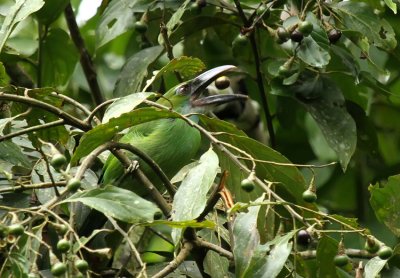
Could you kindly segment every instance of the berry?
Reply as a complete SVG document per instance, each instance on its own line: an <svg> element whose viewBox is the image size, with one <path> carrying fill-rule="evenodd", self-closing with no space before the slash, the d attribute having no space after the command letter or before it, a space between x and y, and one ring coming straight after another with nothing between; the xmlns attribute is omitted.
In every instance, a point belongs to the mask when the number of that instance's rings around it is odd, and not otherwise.
<svg viewBox="0 0 400 278"><path fill-rule="evenodd" d="M382 245L377 253L380 259L384 260L388 259L393 255L393 251L392 248L389 247L384 245L383 247Z"/></svg>
<svg viewBox="0 0 400 278"><path fill-rule="evenodd" d="M161 211L157 211L154 215L153 218L156 220L161 219L163 215Z"/></svg>
<svg viewBox="0 0 400 278"><path fill-rule="evenodd" d="M87 271L89 266L88 265L87 261L82 259L79 259L74 262L75 267L81 272L85 272Z"/></svg>
<svg viewBox="0 0 400 278"><path fill-rule="evenodd" d="M58 262L52 266L51 269L51 273L55 276L60 276L62 275L66 272L67 268L65 264L61 262Z"/></svg>
<svg viewBox="0 0 400 278"><path fill-rule="evenodd" d="M78 190L79 189L81 185L81 181L80 180L75 178L71 178L68 182L67 185L67 189L72 192L74 192Z"/></svg>
<svg viewBox="0 0 400 278"><path fill-rule="evenodd" d="M379 244L378 243L375 239L371 238L370 239L369 237L365 243L365 248L369 253L373 254L377 252L378 252L379 248Z"/></svg>
<svg viewBox="0 0 400 278"><path fill-rule="evenodd" d="M316 193L308 189L307 190L303 192L302 197L305 202L312 203L316 201L317 200L317 196Z"/></svg>
<svg viewBox="0 0 400 278"><path fill-rule="evenodd" d="M66 157L63 155L59 153L55 153L51 159L50 163L54 168L54 169L58 170L62 167L67 163Z"/></svg>
<svg viewBox="0 0 400 278"><path fill-rule="evenodd" d="M313 30L313 24L311 22L307 21L303 21L299 23L298 28L301 33L305 36L306 36L310 35Z"/></svg>
<svg viewBox="0 0 400 278"><path fill-rule="evenodd" d="M215 81L215 85L217 89L222 90L228 88L230 85L230 80L229 78L225 76L220 76L222 77L218 77Z"/></svg>
<svg viewBox="0 0 400 278"><path fill-rule="evenodd" d="M232 45L233 47L238 46L245 46L247 44L248 40L246 36L241 34L240 34L233 40Z"/></svg>
<svg viewBox="0 0 400 278"><path fill-rule="evenodd" d="M263 21L264 20L267 20L269 18L270 14L270 9L268 9L263 5L261 6L257 9L256 13L258 16L262 16Z"/></svg>
<svg viewBox="0 0 400 278"><path fill-rule="evenodd" d="M288 65L286 64L284 64L280 66L278 70L278 75L281 77L287 77L291 75L291 71Z"/></svg>
<svg viewBox="0 0 400 278"><path fill-rule="evenodd" d="M55 226L55 228L58 234L62 236L64 236L68 231L68 227L66 225L62 224L57 224L57 226Z"/></svg>
<svg viewBox="0 0 400 278"><path fill-rule="evenodd" d="M23 234L24 232L24 227L20 224L13 224L8 227L8 233L15 236L19 236Z"/></svg>
<svg viewBox="0 0 400 278"><path fill-rule="evenodd" d="M199 8L203 8L206 7L207 3L207 1L205 0L197 0L196 3L197 4Z"/></svg>
<svg viewBox="0 0 400 278"><path fill-rule="evenodd" d="M290 36L289 32L283 27L278 27L276 31L276 33L280 43L283 43L289 40Z"/></svg>
<svg viewBox="0 0 400 278"><path fill-rule="evenodd" d="M340 30L335 29L331 29L328 33L328 38L331 44L335 44L341 37L342 34Z"/></svg>
<svg viewBox="0 0 400 278"><path fill-rule="evenodd" d="M297 244L303 246L307 247L311 242L312 239L311 236L308 231L304 230L300 230L297 234Z"/></svg>
<svg viewBox="0 0 400 278"><path fill-rule="evenodd" d="M255 186L254 181L250 179L246 178L241 181L241 186L242 190L247 191L245 192L250 192L254 190Z"/></svg>
<svg viewBox="0 0 400 278"><path fill-rule="evenodd" d="M139 33L142 34L146 32L148 28L148 26L145 22L141 21L136 21L134 25L134 29Z"/></svg>
<svg viewBox="0 0 400 278"><path fill-rule="evenodd" d="M299 30L295 29L290 35L290 37L292 41L300 43L303 40L304 36Z"/></svg>
<svg viewBox="0 0 400 278"><path fill-rule="evenodd" d="M58 241L57 246L57 250L58 250L63 253L68 251L70 249L71 245L69 241L69 240L66 239L62 239Z"/></svg>
<svg viewBox="0 0 400 278"><path fill-rule="evenodd" d="M339 267L342 267L348 264L349 260L349 257L347 255L343 254L339 255L336 255L334 258L334 264Z"/></svg>

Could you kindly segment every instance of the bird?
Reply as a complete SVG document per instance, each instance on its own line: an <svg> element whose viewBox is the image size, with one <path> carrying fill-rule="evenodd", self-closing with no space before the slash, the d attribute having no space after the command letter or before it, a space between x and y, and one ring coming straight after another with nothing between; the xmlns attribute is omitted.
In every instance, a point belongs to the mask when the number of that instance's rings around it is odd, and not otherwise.
<svg viewBox="0 0 400 278"><path fill-rule="evenodd" d="M170 179L184 166L191 161L199 150L201 145L201 136L199 131L180 118L166 118L140 124L130 128L126 134L121 137L120 142L130 144L137 148L146 154L159 165L166 175ZM204 113L211 109L217 105L235 101L243 101L247 99L247 96L239 94L219 95L207 95L207 87L220 76L237 70L236 66L226 65L211 69L188 81L177 85L164 94L165 95L156 102L165 106L172 106L173 110L183 115L191 114L190 119L195 122L199 122L199 117L192 113ZM143 186L138 185L137 181L133 181L131 175L124 175L124 168L118 159L111 154L107 160L103 168L102 184L111 184L131 190L140 195L145 195L145 190ZM128 157L133 161L135 160L139 162L139 167L143 172L156 187L160 189L162 183L147 164L143 162L141 158L127 152Z"/></svg>

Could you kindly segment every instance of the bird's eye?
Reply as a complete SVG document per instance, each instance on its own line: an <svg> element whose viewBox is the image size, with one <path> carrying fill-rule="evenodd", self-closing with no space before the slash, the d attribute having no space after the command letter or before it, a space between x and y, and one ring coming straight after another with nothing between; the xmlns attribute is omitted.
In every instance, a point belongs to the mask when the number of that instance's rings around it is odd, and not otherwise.
<svg viewBox="0 0 400 278"><path fill-rule="evenodd" d="M187 89L188 89L186 85L181 85L183 86L178 87L175 92L176 92L177 95L185 95L187 93Z"/></svg>

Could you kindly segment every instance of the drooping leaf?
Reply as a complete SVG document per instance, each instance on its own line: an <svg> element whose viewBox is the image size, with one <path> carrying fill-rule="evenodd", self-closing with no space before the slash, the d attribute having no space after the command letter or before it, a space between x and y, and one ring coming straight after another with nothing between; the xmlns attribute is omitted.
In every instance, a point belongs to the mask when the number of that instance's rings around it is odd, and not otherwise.
<svg viewBox="0 0 400 278"><path fill-rule="evenodd" d="M351 30L357 31L368 38L369 43L388 51L389 51L395 48L397 43L394 31L391 25L387 21L376 16L370 6L365 3L361 2L344 1L331 6L341 17L341 21L343 22L344 26Z"/></svg>
<svg viewBox="0 0 400 278"><path fill-rule="evenodd" d="M386 264L387 262L387 260L383 260L376 256L371 259L365 264L364 273L364 277L367 278L372 278L379 277L379 274Z"/></svg>
<svg viewBox="0 0 400 278"><path fill-rule="evenodd" d="M318 242L317 251L317 258L318 273L317 277L336 277L336 271L335 266L333 263L333 257L337 254L338 248L338 242L332 238L328 236L323 236L325 237L320 238Z"/></svg>
<svg viewBox="0 0 400 278"><path fill-rule="evenodd" d="M248 137L241 131L231 124L214 118L213 119L203 116L200 117L201 122L209 131L216 132L222 132L217 139L235 146L241 149L254 158L254 159L267 161L266 163L256 162L256 173L259 178L273 182L277 182L277 186L282 185L296 200L300 204L305 204L302 198L302 193L305 189L306 185L303 177L297 167L290 166L291 162L280 153L259 142ZM224 153L218 153L220 160L220 166L222 170L227 170L229 173L227 181L227 186L234 196L236 201L246 202L254 199L258 197L261 191L257 189L250 193L245 192L241 189L240 182L247 177L230 158ZM244 158L244 154L238 154L234 151L232 152ZM277 165L273 162L287 164L289 165Z"/></svg>
<svg viewBox="0 0 400 278"><path fill-rule="evenodd" d="M69 36L65 31L59 28L52 28L43 43L42 48L42 81L41 86L51 86L56 87L65 85L68 81L72 74L78 61L78 53Z"/></svg>
<svg viewBox="0 0 400 278"><path fill-rule="evenodd" d="M392 10L394 14L397 14L397 4L392 1L394 0L384 0L385 4Z"/></svg>
<svg viewBox="0 0 400 278"><path fill-rule="evenodd" d="M111 118L115 118L118 117L123 114L131 111L145 100L151 96L152 96L156 95L154 93L140 92L141 93L137 93L131 94L125 97L120 98L115 101L109 106L107 108L103 117L102 122L103 124L108 122Z"/></svg>
<svg viewBox="0 0 400 278"><path fill-rule="evenodd" d="M388 182L382 187L379 186L379 184L369 186L369 190L371 194L370 203L373 209L378 220L384 223L396 236L400 236L400 175L399 175L389 177Z"/></svg>
<svg viewBox="0 0 400 278"><path fill-rule="evenodd" d="M41 8L44 4L44 0L17 0L16 2L10 9L7 13L7 15L2 24L0 31L0 52L1 52L6 41L17 23L23 20L31 14L35 12Z"/></svg>
<svg viewBox="0 0 400 278"><path fill-rule="evenodd" d="M53 0L49 1L45 1L44 5L40 10L35 13L37 17L36 17L38 21L45 25L49 25L57 19L63 12L66 6L68 5L69 1L67 0Z"/></svg>
<svg viewBox="0 0 400 278"><path fill-rule="evenodd" d="M200 157L198 165L189 170L189 172L183 180L174 197L172 208L172 220L177 221L192 220L197 218L205 208L207 200L207 194L212 185L217 173L219 165L218 164L218 157L214 151L211 148ZM180 240L181 230L174 229L172 233L175 244Z"/></svg>
<svg viewBox="0 0 400 278"><path fill-rule="evenodd" d="M304 106L317 123L330 147L333 149L338 156L343 170L345 171L350 160L355 150L357 141L356 125L353 119L347 111L345 105L345 100L339 87L334 82L327 78L308 74L304 74L293 86L280 86L274 93L287 96L294 97Z"/></svg>
<svg viewBox="0 0 400 278"><path fill-rule="evenodd" d="M114 91L114 96L119 97L139 92L141 90L142 84L144 80L148 73L148 69L149 65L155 61L163 51L163 47L159 46L155 46L146 48L137 53L128 59L126 63L122 69L120 74L116 85Z"/></svg>
<svg viewBox="0 0 400 278"><path fill-rule="evenodd" d="M148 81L144 90L145 90L150 86L153 81L161 77L163 74L168 73L175 72L179 73L182 78L187 79L191 77L205 69L205 65L200 59L186 56L182 56L172 60L165 66L160 70Z"/></svg>
<svg viewBox="0 0 400 278"><path fill-rule="evenodd" d="M155 213L161 213L156 205L144 199L131 191L110 185L103 188L98 188L86 191L76 193L59 203L80 202L109 216L128 223L137 223L143 221L153 221Z"/></svg>
<svg viewBox="0 0 400 278"><path fill-rule="evenodd" d="M253 206L249 208L247 213L238 213L233 224L233 239L234 241L233 252L235 259L235 271L237 277L243 277L247 270L249 266L253 256L260 243L260 236L257 227L257 220L258 214L260 210L260 206ZM261 201L265 198L262 196L255 201Z"/></svg>
<svg viewBox="0 0 400 278"><path fill-rule="evenodd" d="M71 164L73 164L83 157L87 155L97 147L104 143L109 141L118 133L127 128L138 124L155 120L163 118L178 118L179 114L171 111L159 110L151 108L141 108L121 115L119 117L110 119L107 123L99 125L94 128L86 133L82 137L79 145L76 150L71 159Z"/></svg>

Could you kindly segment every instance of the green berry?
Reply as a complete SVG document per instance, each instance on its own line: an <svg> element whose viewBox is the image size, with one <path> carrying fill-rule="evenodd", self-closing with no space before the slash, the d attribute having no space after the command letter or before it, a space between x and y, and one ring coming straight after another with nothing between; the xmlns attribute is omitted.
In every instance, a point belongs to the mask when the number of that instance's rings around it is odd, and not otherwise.
<svg viewBox="0 0 400 278"><path fill-rule="evenodd" d="M64 236L68 231L68 227L66 225L62 224L57 224L57 226L55 228L58 234L62 236Z"/></svg>
<svg viewBox="0 0 400 278"><path fill-rule="evenodd" d="M163 215L161 211L157 211L154 215L153 218L156 220L161 219Z"/></svg>
<svg viewBox="0 0 400 278"><path fill-rule="evenodd" d="M65 264L61 262L58 262L52 266L51 269L51 273L55 276L60 276L64 274L67 270L67 268Z"/></svg>
<svg viewBox="0 0 400 278"><path fill-rule="evenodd" d="M241 34L240 34L233 40L232 45L233 47L238 46L245 46L247 44L248 40L246 36Z"/></svg>
<svg viewBox="0 0 400 278"><path fill-rule="evenodd" d="M310 35L313 30L313 24L311 22L307 21L303 21L299 23L298 28L301 33L305 36L306 36Z"/></svg>
<svg viewBox="0 0 400 278"><path fill-rule="evenodd" d="M217 89L222 90L228 88L230 85L230 79L226 76L222 76L218 77L215 81L215 85Z"/></svg>
<svg viewBox="0 0 400 278"><path fill-rule="evenodd" d="M380 259L385 260L389 259L393 254L393 252L392 248L389 247L384 245L383 247L382 245L377 253Z"/></svg>
<svg viewBox="0 0 400 278"><path fill-rule="evenodd" d="M134 25L134 29L139 33L142 34L146 32L148 28L148 26L145 22L141 21L136 21Z"/></svg>
<svg viewBox="0 0 400 278"><path fill-rule="evenodd" d="M378 242L374 239L372 238L368 238L366 242L365 243L365 248L369 253L374 254L379 251L379 246Z"/></svg>
<svg viewBox="0 0 400 278"><path fill-rule="evenodd" d="M81 182L80 180L75 178L71 178L68 182L67 185L67 189L72 192L74 192L78 190L81 186Z"/></svg>
<svg viewBox="0 0 400 278"><path fill-rule="evenodd" d="M289 32L285 29L287 28L282 27L278 27L276 31L277 36L279 40L279 42L283 43L289 40L290 36Z"/></svg>
<svg viewBox="0 0 400 278"><path fill-rule="evenodd" d="M9 234L13 235L18 236L22 235L24 232L24 227L20 224L13 224L9 226L8 229Z"/></svg>
<svg viewBox="0 0 400 278"><path fill-rule="evenodd" d="M241 189L247 192L250 192L254 190L255 186L254 181L250 179L246 178L241 181Z"/></svg>
<svg viewBox="0 0 400 278"><path fill-rule="evenodd" d="M284 77L284 78L289 76L291 75L291 71L288 65L286 64L284 64L280 66L278 70L278 74L280 77Z"/></svg>
<svg viewBox="0 0 400 278"><path fill-rule="evenodd" d="M336 255L334 258L334 264L339 267L342 267L348 264L349 260L349 257L347 255L343 254L339 255Z"/></svg>
<svg viewBox="0 0 400 278"><path fill-rule="evenodd" d="M263 5L261 6L257 9L256 13L258 16L262 16L263 21L264 20L267 20L269 18L270 14L270 9L268 9Z"/></svg>
<svg viewBox="0 0 400 278"><path fill-rule="evenodd" d="M317 196L316 193L308 189L307 190L303 192L302 197L305 202L312 203L316 201L317 200Z"/></svg>
<svg viewBox="0 0 400 278"><path fill-rule="evenodd" d="M82 259L79 259L74 262L75 267L81 272L83 273L87 271L89 267L88 263L87 261Z"/></svg>
<svg viewBox="0 0 400 278"><path fill-rule="evenodd" d="M51 159L50 163L54 168L54 169L58 170L62 167L67 163L67 160L65 156L59 153L55 153Z"/></svg>
<svg viewBox="0 0 400 278"><path fill-rule="evenodd" d="M66 239L62 239L58 241L57 246L57 250L58 250L63 253L65 253L65 252L69 251L69 250L71 246L70 241Z"/></svg>

